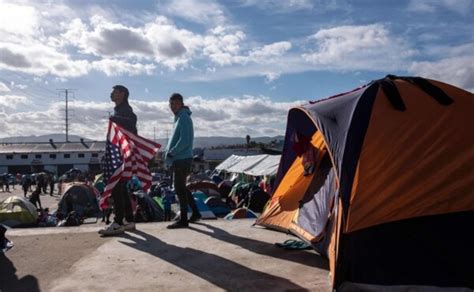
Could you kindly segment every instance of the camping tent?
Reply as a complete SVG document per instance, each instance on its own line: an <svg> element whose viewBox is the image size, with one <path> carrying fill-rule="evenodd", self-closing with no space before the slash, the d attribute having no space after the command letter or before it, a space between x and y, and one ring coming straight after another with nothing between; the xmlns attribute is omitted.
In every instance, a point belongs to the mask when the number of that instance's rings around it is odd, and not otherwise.
<svg viewBox="0 0 474 292"><path fill-rule="evenodd" d="M204 200L198 195L195 196L193 193L193 197L197 207L202 217L200 218L205 219L215 219L217 218L213 212L211 210L206 204ZM192 214L192 210L189 205L188 208L188 218L190 218ZM180 212L178 212L176 217L180 216Z"/></svg>
<svg viewBox="0 0 474 292"><path fill-rule="evenodd" d="M162 206L162 202L161 198L157 197L152 197L143 191L138 191L134 193L137 201L137 205L141 208L136 208L140 211L135 212L135 222L159 222L164 220L164 211Z"/></svg>
<svg viewBox="0 0 474 292"><path fill-rule="evenodd" d="M72 211L76 211L77 214L84 217L95 217L100 215L100 210L98 205L97 196L97 190L93 187L80 182L76 183L67 183L64 189L64 193L61 198L58 205L58 212L65 215Z"/></svg>
<svg viewBox="0 0 474 292"><path fill-rule="evenodd" d="M474 134L469 128L474 124L474 94L441 82L415 77L399 77L390 75L350 92L294 108L289 111L284 148L270 203L256 223L268 227L291 232L323 249L328 253L333 284L335 288L346 282L392 285L414 284L421 285L474 287L474 277L472 277L473 239L470 229L474 222L474 177L472 170L474 163ZM321 242L330 242L325 247Z"/></svg>
<svg viewBox="0 0 474 292"><path fill-rule="evenodd" d="M211 196L220 197L219 187L213 182L208 180L206 181L201 181L189 183L186 184L186 188L191 191L200 191L204 193L208 196Z"/></svg>
<svg viewBox="0 0 474 292"><path fill-rule="evenodd" d="M257 216L254 212L249 209L245 208L239 208L234 210L225 216L224 219L229 220L236 219L240 219L257 218Z"/></svg>
<svg viewBox="0 0 474 292"><path fill-rule="evenodd" d="M25 198L15 196L11 196L0 203L0 223L5 225L11 227L27 226L36 224L38 216L37 210L35 206Z"/></svg>
<svg viewBox="0 0 474 292"><path fill-rule="evenodd" d="M213 197L209 197L204 200L205 203L216 216L224 216L228 214L231 210L229 206L219 198ZM192 194L195 196L196 192Z"/></svg>

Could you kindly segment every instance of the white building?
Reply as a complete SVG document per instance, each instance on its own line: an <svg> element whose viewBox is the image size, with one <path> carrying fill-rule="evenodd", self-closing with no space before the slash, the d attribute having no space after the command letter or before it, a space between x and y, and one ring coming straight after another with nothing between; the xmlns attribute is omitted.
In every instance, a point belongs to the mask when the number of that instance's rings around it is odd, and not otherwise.
<svg viewBox="0 0 474 292"><path fill-rule="evenodd" d="M19 173L38 172L46 170L60 175L72 168L77 168L83 171L96 171L100 169L100 162L105 153L105 142L90 141L72 142L55 142L51 140L49 143L12 143L0 144L0 173Z"/></svg>

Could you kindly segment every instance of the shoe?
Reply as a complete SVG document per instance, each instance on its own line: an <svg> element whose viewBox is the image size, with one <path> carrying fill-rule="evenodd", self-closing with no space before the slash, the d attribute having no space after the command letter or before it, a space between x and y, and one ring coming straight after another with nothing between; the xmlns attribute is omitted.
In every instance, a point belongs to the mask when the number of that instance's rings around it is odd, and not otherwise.
<svg viewBox="0 0 474 292"><path fill-rule="evenodd" d="M202 215L200 214L192 214L192 215L189 220L189 222L194 222L199 221L202 217Z"/></svg>
<svg viewBox="0 0 474 292"><path fill-rule="evenodd" d="M124 231L124 230L123 226L115 222L114 222L106 228L104 229L99 230L99 234L106 236L114 235L123 233Z"/></svg>
<svg viewBox="0 0 474 292"><path fill-rule="evenodd" d="M186 222L177 221L172 224L167 226L167 229L173 229L186 228L188 227L188 223Z"/></svg>
<svg viewBox="0 0 474 292"><path fill-rule="evenodd" d="M13 242L8 240L8 239L5 238L3 244L2 242L1 250L4 254L5 253L14 246Z"/></svg>
<svg viewBox="0 0 474 292"><path fill-rule="evenodd" d="M126 231L135 231L136 229L135 223L133 222L128 223L123 225L123 230Z"/></svg>

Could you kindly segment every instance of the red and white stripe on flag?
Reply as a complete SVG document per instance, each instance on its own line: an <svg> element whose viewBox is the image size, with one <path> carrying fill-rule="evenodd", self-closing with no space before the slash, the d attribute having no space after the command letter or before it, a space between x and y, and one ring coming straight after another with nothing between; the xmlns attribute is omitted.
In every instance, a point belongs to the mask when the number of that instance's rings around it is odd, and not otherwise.
<svg viewBox="0 0 474 292"><path fill-rule="evenodd" d="M152 182L152 177L148 167L148 163L154 156L161 147L161 145L145 138L139 136L123 128L109 120L107 139L106 156L104 168L106 182L106 186L100 202L100 207L103 209L107 208L109 198L113 189L120 180L130 180L135 174L141 182L143 190L148 190Z"/></svg>

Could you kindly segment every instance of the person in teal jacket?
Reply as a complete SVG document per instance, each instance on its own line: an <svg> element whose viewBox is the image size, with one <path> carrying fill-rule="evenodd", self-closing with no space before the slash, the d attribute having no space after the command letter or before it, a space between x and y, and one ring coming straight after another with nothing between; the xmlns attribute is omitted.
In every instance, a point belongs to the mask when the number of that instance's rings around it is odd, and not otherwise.
<svg viewBox="0 0 474 292"><path fill-rule="evenodd" d="M184 228L188 227L188 221L193 222L199 220L201 216L198 210L191 192L186 189L186 178L191 171L193 152L192 153L194 135L193 124L189 107L185 106L182 95L178 93L173 93L169 99L169 105L171 110L175 116L174 123L173 132L164 153L165 164L172 166L174 188L178 197L180 206L180 220L168 226L169 229ZM187 219L188 205L190 206L193 212L191 218Z"/></svg>

